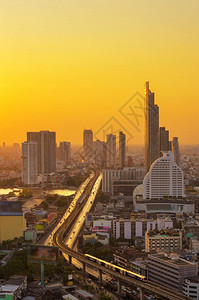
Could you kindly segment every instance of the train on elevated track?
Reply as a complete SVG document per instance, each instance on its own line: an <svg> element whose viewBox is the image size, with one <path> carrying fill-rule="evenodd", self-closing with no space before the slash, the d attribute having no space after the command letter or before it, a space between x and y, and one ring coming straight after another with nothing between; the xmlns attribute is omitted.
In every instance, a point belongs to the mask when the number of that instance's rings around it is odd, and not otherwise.
<svg viewBox="0 0 199 300"><path fill-rule="evenodd" d="M114 271L121 273L122 275L126 275L127 276L143 282L147 282L147 278L145 276L141 275L138 274L126 269L120 267L106 261L100 259L96 257L92 256L88 254L85 254L85 258L86 256L88 259L105 267L113 270Z"/></svg>

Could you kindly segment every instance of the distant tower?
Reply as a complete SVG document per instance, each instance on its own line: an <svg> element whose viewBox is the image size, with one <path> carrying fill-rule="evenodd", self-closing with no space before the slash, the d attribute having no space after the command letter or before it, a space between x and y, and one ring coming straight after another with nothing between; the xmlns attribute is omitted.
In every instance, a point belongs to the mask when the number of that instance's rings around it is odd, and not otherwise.
<svg viewBox="0 0 199 300"><path fill-rule="evenodd" d="M54 172L56 172L56 134L55 132L45 131L41 131L39 132L27 132L27 140L28 142L33 141L37 143L38 163L38 173L44 174L48 174Z"/></svg>
<svg viewBox="0 0 199 300"><path fill-rule="evenodd" d="M59 155L59 159L65 162L65 163L69 163L71 159L71 146L70 142L64 141L59 143L61 144L60 145L58 149Z"/></svg>
<svg viewBox="0 0 199 300"><path fill-rule="evenodd" d="M94 160L96 165L101 167L104 166L105 166L106 160L106 143L104 141L96 140L94 143Z"/></svg>
<svg viewBox="0 0 199 300"><path fill-rule="evenodd" d="M158 158L160 154L159 149L159 108L158 106L154 104L154 93L151 93L150 89L149 88L149 82L146 82L145 89L145 97L146 95L145 102L145 169L147 173L152 163Z"/></svg>
<svg viewBox="0 0 199 300"><path fill-rule="evenodd" d="M107 134L107 167L110 168L115 168L116 166L116 135L109 134L108 136Z"/></svg>
<svg viewBox="0 0 199 300"><path fill-rule="evenodd" d="M159 142L160 152L160 156L162 156L162 151L171 151L171 142L169 140L169 131L164 129L166 128L164 127L160 127L159 130Z"/></svg>
<svg viewBox="0 0 199 300"><path fill-rule="evenodd" d="M180 165L180 151L179 146L178 137L173 137L172 146L172 151L174 159L174 161L179 167Z"/></svg>
<svg viewBox="0 0 199 300"><path fill-rule="evenodd" d="M83 154L84 162L87 163L92 163L93 161L93 131L91 130L84 130L83 135Z"/></svg>
<svg viewBox="0 0 199 300"><path fill-rule="evenodd" d="M37 147L37 143L35 142L29 141L31 142L26 142L22 143L22 181L24 184L33 185L37 184L38 166Z"/></svg>
<svg viewBox="0 0 199 300"><path fill-rule="evenodd" d="M126 166L126 136L123 132L119 132L119 167L122 168Z"/></svg>

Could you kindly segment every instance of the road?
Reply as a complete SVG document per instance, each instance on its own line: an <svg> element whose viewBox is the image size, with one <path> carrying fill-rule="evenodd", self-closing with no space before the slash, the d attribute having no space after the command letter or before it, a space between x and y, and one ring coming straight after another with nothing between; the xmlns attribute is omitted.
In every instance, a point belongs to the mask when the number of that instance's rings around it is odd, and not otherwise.
<svg viewBox="0 0 199 300"><path fill-rule="evenodd" d="M48 233L46 237L40 241L40 244L51 246L53 245L52 240L55 233L59 228L67 219L71 214L75 208L80 198L83 194L86 188L93 177L95 173L91 173L91 174L81 185L78 189L70 205L67 209L57 225L54 227L52 231Z"/></svg>
<svg viewBox="0 0 199 300"><path fill-rule="evenodd" d="M65 245L72 249L78 236L80 231L83 226L85 221L86 215L91 209L93 205L96 195L99 189L102 178L102 177L101 173L95 182L91 191L90 195L87 200L74 224L71 228L69 232L65 241Z"/></svg>

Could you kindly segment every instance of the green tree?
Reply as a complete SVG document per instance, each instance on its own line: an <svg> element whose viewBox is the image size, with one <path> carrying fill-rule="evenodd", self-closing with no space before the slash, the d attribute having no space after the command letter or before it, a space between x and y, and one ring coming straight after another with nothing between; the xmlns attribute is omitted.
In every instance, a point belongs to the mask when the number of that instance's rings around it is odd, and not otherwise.
<svg viewBox="0 0 199 300"><path fill-rule="evenodd" d="M19 194L18 198L21 199L28 199L32 198L33 194L33 192L32 191L27 189L23 189Z"/></svg>
<svg viewBox="0 0 199 300"><path fill-rule="evenodd" d="M96 196L96 201L99 202L104 203L108 203L109 201L109 196L105 195L102 191L99 191Z"/></svg>
<svg viewBox="0 0 199 300"><path fill-rule="evenodd" d="M112 300L112 297L109 296L102 292L101 291L98 297L98 300Z"/></svg>

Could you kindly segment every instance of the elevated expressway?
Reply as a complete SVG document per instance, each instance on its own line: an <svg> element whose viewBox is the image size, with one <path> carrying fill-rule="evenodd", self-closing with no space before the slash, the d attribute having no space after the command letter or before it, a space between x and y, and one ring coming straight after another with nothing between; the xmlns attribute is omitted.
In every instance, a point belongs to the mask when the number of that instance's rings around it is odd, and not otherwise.
<svg viewBox="0 0 199 300"><path fill-rule="evenodd" d="M56 231L53 236L53 244L58 247L63 254L66 259L68 259L69 263L72 263L72 259L81 262L83 271L86 272L86 266L98 270L99 276L99 282L102 282L102 274L105 273L117 278L118 282L118 292L121 293L121 283L122 281L140 288L140 299L144 300L144 291L146 290L150 292L171 300L190 300L190 298L176 291L172 290L168 288L149 281L146 283L127 276L94 262L90 260L83 254L79 253L73 249L74 244L78 234L85 220L85 210L89 211L93 203L94 198L100 185L102 175L98 173L91 179L84 192L84 199L81 203L81 205L77 206L63 223Z"/></svg>

